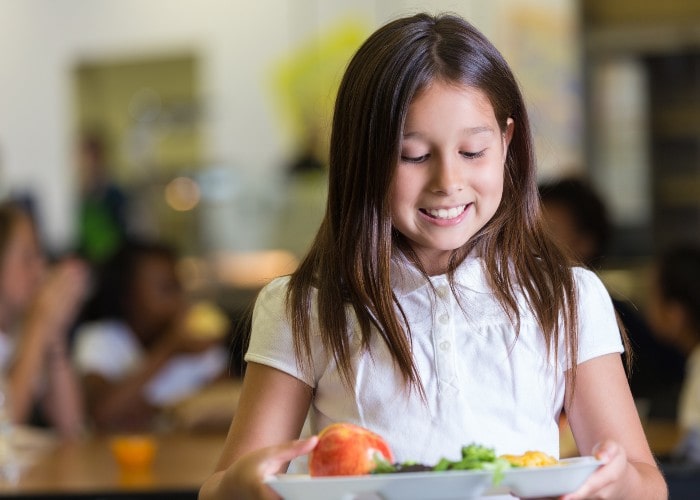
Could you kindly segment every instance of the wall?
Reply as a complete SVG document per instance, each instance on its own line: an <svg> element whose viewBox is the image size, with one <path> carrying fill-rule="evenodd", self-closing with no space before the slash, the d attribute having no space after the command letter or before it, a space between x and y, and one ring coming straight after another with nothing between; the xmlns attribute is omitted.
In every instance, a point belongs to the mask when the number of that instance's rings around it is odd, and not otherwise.
<svg viewBox="0 0 700 500"><path fill-rule="evenodd" d="M40 202L40 215L49 245L61 249L72 240L75 187L71 71L79 61L185 51L199 53L206 115L203 146L207 161L228 164L263 177L271 172L290 151L289 139L279 128L266 81L271 67L293 47L341 16L360 16L373 27L403 13L420 9L426 2L393 0L279 0L240 1L205 0L173 2L169 0L0 0L0 166L0 184L5 188L32 190ZM529 65L528 54L520 50L529 30L554 19L551 45L566 52L546 55L564 70L550 74L566 74L572 77L550 94L559 112L549 121L549 112L535 106L536 132L567 130L564 136L542 141L543 168L580 159L577 89L578 75L576 16L573 0L499 0L490 2L470 1L430 1L430 11L450 10L466 15L512 57L515 70ZM541 82L533 81L530 87L523 81L526 96L540 92ZM526 24L521 30L517 23L524 20Z"/></svg>

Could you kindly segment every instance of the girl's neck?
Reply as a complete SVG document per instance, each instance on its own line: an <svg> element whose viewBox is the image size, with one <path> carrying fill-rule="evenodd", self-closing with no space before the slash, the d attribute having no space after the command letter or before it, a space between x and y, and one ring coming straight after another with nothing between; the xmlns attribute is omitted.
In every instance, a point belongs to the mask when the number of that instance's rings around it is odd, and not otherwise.
<svg viewBox="0 0 700 500"><path fill-rule="evenodd" d="M421 269L429 276L437 276L445 274L448 272L449 264L449 254L443 257L435 258L435 256L428 256L418 251L412 250L414 251L403 251L404 257L414 265Z"/></svg>
<svg viewBox="0 0 700 500"><path fill-rule="evenodd" d="M417 255L421 265L428 276L436 276L441 275L447 273L448 269L449 259L449 255L442 257L432 258L418 254Z"/></svg>

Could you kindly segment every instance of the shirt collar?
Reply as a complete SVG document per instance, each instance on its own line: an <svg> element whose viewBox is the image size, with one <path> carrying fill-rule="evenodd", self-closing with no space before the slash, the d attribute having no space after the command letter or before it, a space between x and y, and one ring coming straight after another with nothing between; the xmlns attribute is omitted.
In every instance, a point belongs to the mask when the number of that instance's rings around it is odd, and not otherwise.
<svg viewBox="0 0 700 500"><path fill-rule="evenodd" d="M391 278L392 287L397 296L406 296L426 286L432 282L435 286L448 283L447 275L432 276L427 278L403 255L398 254L392 259ZM486 274L483 259L478 257L468 256L455 271L455 283L458 288L462 287L478 293L491 293Z"/></svg>

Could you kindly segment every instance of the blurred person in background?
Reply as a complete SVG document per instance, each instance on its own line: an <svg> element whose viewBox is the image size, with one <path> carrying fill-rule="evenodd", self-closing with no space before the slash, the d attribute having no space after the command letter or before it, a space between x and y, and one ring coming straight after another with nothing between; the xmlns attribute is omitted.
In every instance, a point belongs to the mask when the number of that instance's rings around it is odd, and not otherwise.
<svg viewBox="0 0 700 500"><path fill-rule="evenodd" d="M600 269L611 233L611 226L606 208L602 200L590 184L580 178L571 177L540 184L539 189L544 215L551 233L571 253L571 257L592 270ZM677 352L655 338L643 316L631 302L616 295L613 289L611 293L617 314L632 343L634 358L632 368L628 367L632 394L638 401L641 409L648 417L675 418L678 395L683 378L683 359Z"/></svg>
<svg viewBox="0 0 700 500"><path fill-rule="evenodd" d="M68 335L87 292L89 279L87 267L81 260L69 258L47 267L33 219L20 205L12 202L2 202L0 206L0 369L4 378L5 393L3 399L10 417L16 423L52 426L61 437L74 438L82 431L84 421L82 393L68 353Z"/></svg>
<svg viewBox="0 0 700 500"><path fill-rule="evenodd" d="M326 165L319 153L320 147L320 127L309 125L304 137L299 146L299 150L291 159L285 169L288 175L292 177L302 175L324 173L326 169Z"/></svg>
<svg viewBox="0 0 700 500"><path fill-rule="evenodd" d="M116 253L101 266L94 295L90 298L75 336L74 357L76 365L83 378L89 415L98 430L148 430L158 426L158 418L164 411L226 374L227 354L225 343L227 325L220 312L212 306L190 306L179 279L176 268L177 260L176 252L167 245L142 242L125 242Z"/></svg>
<svg viewBox="0 0 700 500"><path fill-rule="evenodd" d="M78 251L92 263L100 263L110 256L124 240L127 232L126 223L127 198L123 190L112 181L107 163L107 153L104 138L98 133L87 133L80 140L79 159L81 190L78 225Z"/></svg>
<svg viewBox="0 0 700 500"><path fill-rule="evenodd" d="M693 461L700 462L700 245L688 243L673 246L657 257L654 263L651 282L649 307L647 313L652 330L661 340L673 346L685 359L685 376L679 401L677 422L689 435L680 454Z"/></svg>

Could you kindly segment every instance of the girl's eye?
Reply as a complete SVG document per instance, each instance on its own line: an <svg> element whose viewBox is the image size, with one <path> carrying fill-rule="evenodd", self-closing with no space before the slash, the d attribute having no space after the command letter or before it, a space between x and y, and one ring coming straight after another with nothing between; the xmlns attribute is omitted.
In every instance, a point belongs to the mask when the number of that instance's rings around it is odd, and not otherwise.
<svg viewBox="0 0 700 500"><path fill-rule="evenodd" d="M427 153L426 155L416 156L418 157L413 157L402 155L401 158L402 161L410 163L419 163L423 162L428 159L429 155Z"/></svg>
<svg viewBox="0 0 700 500"><path fill-rule="evenodd" d="M468 159L476 159L481 157L485 155L486 150L485 149L477 152L461 152L462 156L463 156Z"/></svg>

